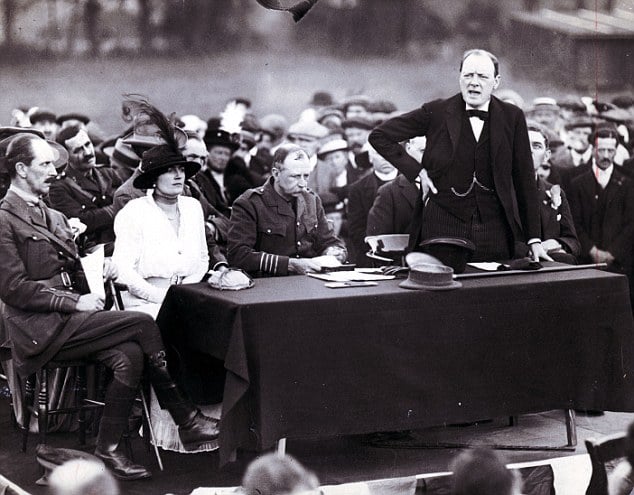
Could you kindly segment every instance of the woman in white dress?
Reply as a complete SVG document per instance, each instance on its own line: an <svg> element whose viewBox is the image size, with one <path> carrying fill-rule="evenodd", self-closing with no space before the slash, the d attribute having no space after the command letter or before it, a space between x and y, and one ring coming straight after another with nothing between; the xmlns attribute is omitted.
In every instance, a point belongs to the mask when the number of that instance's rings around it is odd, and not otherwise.
<svg viewBox="0 0 634 495"><path fill-rule="evenodd" d="M162 145L150 149L143 154L140 174L134 181L134 187L148 190L146 196L129 201L119 212L115 218L114 227L116 238L112 260L117 265L119 276L117 281L127 285L127 293L123 293L125 309L147 312L155 317L170 285L175 284L200 282L208 270L208 252L205 238L203 214L200 203L195 198L182 196L185 181L200 169L199 163L189 162L169 145ZM167 412L160 407L153 393L151 412L157 444L165 449L183 452L197 452L217 449L217 441L208 442L193 450L186 450L180 440L177 426Z"/></svg>
<svg viewBox="0 0 634 495"><path fill-rule="evenodd" d="M147 151L143 159L142 172L133 183L135 187L148 190L147 196L129 201L115 218L114 225L116 238L113 259L119 271L118 281L127 286L127 292L123 294L125 309L132 309L148 313L155 317L170 285L184 283L199 283L208 270L209 258L205 236L203 212L198 200L182 195L185 180L195 174L200 166L193 162L188 162L182 157L173 162L161 162L159 168L146 157Z"/></svg>

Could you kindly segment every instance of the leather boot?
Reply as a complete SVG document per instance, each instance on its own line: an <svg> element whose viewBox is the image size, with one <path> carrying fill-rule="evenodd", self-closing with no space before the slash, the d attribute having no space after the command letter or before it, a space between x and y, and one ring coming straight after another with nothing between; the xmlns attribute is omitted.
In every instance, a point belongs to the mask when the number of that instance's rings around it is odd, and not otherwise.
<svg viewBox="0 0 634 495"><path fill-rule="evenodd" d="M152 474L143 466L135 463L118 450L119 443L122 435L127 425L127 421L109 420L109 418L102 418L100 426L96 449L94 455L102 460L106 466L110 469L116 478L123 481L129 481L150 478Z"/></svg>
<svg viewBox="0 0 634 495"><path fill-rule="evenodd" d="M161 408L166 409L170 414L178 427L179 436L186 450L194 450L205 444L214 442L219 435L218 421L203 414L183 392L179 386L174 382L167 368L165 357L165 351L160 351L148 356L148 374Z"/></svg>

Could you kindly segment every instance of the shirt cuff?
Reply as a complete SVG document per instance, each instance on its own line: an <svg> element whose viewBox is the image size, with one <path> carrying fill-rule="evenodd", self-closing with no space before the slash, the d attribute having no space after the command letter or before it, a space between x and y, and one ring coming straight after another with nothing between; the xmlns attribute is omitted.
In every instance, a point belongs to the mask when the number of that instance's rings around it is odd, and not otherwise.
<svg viewBox="0 0 634 495"><path fill-rule="evenodd" d="M540 238L530 238L527 243L529 246L536 243L540 243L542 242Z"/></svg>
<svg viewBox="0 0 634 495"><path fill-rule="evenodd" d="M213 271L217 270L220 266L224 266L228 268L229 268L229 266L228 262L224 261L219 261L213 265L212 270ZM207 274L210 275L210 273Z"/></svg>

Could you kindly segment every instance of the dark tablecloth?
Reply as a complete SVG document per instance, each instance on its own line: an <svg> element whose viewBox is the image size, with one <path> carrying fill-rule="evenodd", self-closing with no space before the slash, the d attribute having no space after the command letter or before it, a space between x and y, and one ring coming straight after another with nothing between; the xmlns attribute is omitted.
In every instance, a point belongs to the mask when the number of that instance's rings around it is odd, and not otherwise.
<svg viewBox="0 0 634 495"><path fill-rule="evenodd" d="M238 447L270 448L277 439L407 429L562 408L634 411L634 331L627 278L593 269L463 280L462 289L439 292L400 289L398 280L380 282L377 287L326 289L324 282L304 276L258 279L254 288L238 292L214 290L204 283L171 287L158 318L166 343L197 350L225 360L226 376L220 442L221 463L231 459Z"/></svg>

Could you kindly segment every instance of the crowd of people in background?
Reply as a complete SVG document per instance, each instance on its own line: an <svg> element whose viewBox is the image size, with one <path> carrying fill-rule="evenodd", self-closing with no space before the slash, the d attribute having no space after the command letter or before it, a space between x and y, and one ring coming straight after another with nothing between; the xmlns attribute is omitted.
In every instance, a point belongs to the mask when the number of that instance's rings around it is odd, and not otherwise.
<svg viewBox="0 0 634 495"><path fill-rule="evenodd" d="M174 121L182 132L185 159L198 164L201 170L185 181L183 194L197 199L202 206L211 266L230 264L257 276L286 274L289 270L275 264L275 258L256 259L245 256L247 251L265 252L272 243L274 254L306 259L322 254L325 249L314 249L309 227L280 243L285 232L266 231L270 226L256 225L262 232L245 234L244 196L231 224L233 204L248 190L251 202L266 189L266 181L276 173L273 153L291 143L305 151L308 163L306 186L317 195L330 228L348 254L339 258L360 266L370 266L365 239L367 235L408 233L416 200L427 195L425 181L409 181L368 143L368 135L377 125L402 113L392 102L357 94L338 102L328 91L317 91L295 120L279 114L255 115L248 98L234 97L217 116L179 115ZM538 97L528 104L516 93L502 88L493 95L523 109L532 132L541 134L541 143L532 143L536 177L545 211L554 210L556 224L563 219L572 238L578 237L579 244L556 236L547 246L552 253L567 254L559 260L582 263L607 263L609 268L629 275L632 270L632 242L634 238L634 200L629 186L634 169L631 133L634 120L634 98L630 95L617 96L608 101L571 95L564 98ZM59 164L59 180L52 185L47 203L70 218L76 218L86 226L80 242L114 244L116 215L130 199L145 196L145 190L134 187L143 153L161 140L136 124L124 99L124 116L129 124L120 135L106 139L89 116L82 113L58 115L41 107L13 111L11 126L34 129L67 148L69 155L68 164ZM416 137L402 143L404 152L420 161L425 149L426 137ZM289 271L301 273L312 268L306 266ZM606 194L597 194L596 185Z"/></svg>
<svg viewBox="0 0 634 495"><path fill-rule="evenodd" d="M302 113L292 120L280 114L255 115L249 98L235 97L215 116L177 115L167 102L151 102L138 95L124 95L122 104L123 132L105 139L90 117L82 112L58 115L42 106L15 110L8 125L0 128L0 154L8 167L2 174L3 249L22 265L4 256L7 265L0 275L0 297L23 316L72 314L56 321L65 332L39 363L32 355L28 337L16 354L25 372L35 369L78 337L73 334L103 308L105 303L81 287L77 258L102 244L108 261L106 276L127 285L125 307L155 317L170 285L206 280L217 289L238 289L253 286L253 278L315 272L330 264L349 262L361 267L372 265L365 237L383 234L422 234L426 239L450 230L481 235L485 249L476 253L483 259L518 256L516 242L523 226L525 243L518 253L568 263L604 263L607 269L632 277L634 236L634 138L634 97L628 94L604 101L589 97L535 98L528 106L516 92L498 89L497 59L487 51L467 51L461 65L461 93L404 114L391 102L356 94L338 102L328 91L315 92ZM203 414L172 382L155 320L134 312L133 317L148 329L121 342L108 341L111 327L128 326L123 316L105 316L96 339L82 343L82 353L104 352L114 346L135 347L137 366L120 370L120 391L110 390L111 399L126 397L111 413L111 428L101 427L97 454L121 480L147 478L151 473L116 450L139 380L144 357L148 360L155 394L152 403L158 445L181 452L217 449L218 421ZM444 117L456 108L462 113L454 124L470 131L461 135L458 158L452 157ZM37 288L42 307L29 306L34 298L16 296L15 280L25 280ZM502 161L512 163L500 174L496 144L503 133L508 140ZM59 248L45 250L35 242L41 233ZM519 201L523 225L510 225ZM316 489L317 482L308 476L302 490ZM502 482L511 494L516 484L512 476ZM103 362L117 368L116 357L104 355ZM458 472L472 461L467 457L455 467ZM33 231L22 235L26 217ZM444 174L452 159L456 174Z"/></svg>

